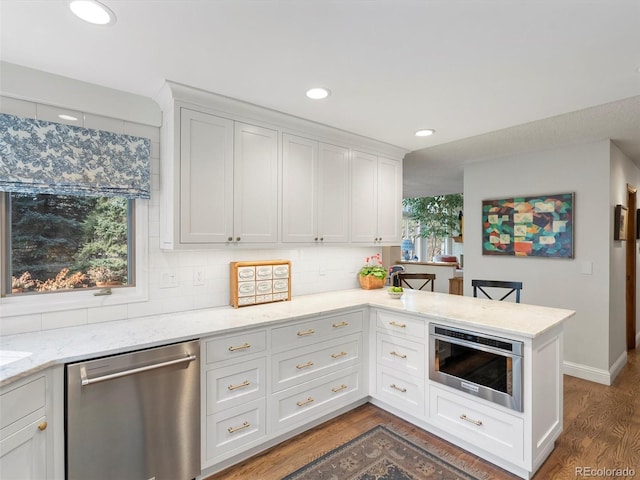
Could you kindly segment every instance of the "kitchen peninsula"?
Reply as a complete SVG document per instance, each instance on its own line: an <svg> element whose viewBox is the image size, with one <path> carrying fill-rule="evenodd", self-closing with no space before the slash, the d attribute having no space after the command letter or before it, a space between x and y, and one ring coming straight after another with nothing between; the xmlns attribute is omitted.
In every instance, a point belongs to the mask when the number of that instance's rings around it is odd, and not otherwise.
<svg viewBox="0 0 640 480"><path fill-rule="evenodd" d="M563 323L574 311L407 290L401 299L391 298L384 289L368 291L357 289L295 297L290 301L240 308L217 308L0 337L1 352L26 352L24 357L0 366L0 399L14 398L9 408L21 409L21 388L26 396L36 381L42 383L44 403L36 405L38 426L45 418L50 428L40 432L49 446L43 454L47 478L64 479L63 390L64 363L195 339L201 341L202 435L202 478L368 401L391 412L518 475L529 479L550 453L562 429L562 351ZM435 353L430 342L430 326L437 325L522 343L522 411L518 411L431 380L428 365ZM234 387L255 379L256 387L250 391ZM0 432L13 427L3 422ZM229 384L233 389L217 388Z"/></svg>

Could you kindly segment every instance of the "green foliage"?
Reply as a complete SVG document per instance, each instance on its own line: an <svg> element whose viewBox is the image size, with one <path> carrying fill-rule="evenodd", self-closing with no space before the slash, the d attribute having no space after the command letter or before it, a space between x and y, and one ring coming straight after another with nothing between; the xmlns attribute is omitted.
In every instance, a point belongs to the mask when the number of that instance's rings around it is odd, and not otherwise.
<svg viewBox="0 0 640 480"><path fill-rule="evenodd" d="M77 255L74 268L81 271L95 270L99 266L111 271L114 275L112 280L126 281L127 263L127 200L119 197L110 198L99 198L95 208L87 217L83 225L83 231L85 235L84 242Z"/></svg>
<svg viewBox="0 0 640 480"><path fill-rule="evenodd" d="M12 193L10 197L11 205L11 261L12 289L45 291L86 287L90 279L87 274L90 269L99 267L111 272L112 279L127 283L127 200L119 197L105 198L52 195L29 195ZM30 282L23 281L28 273Z"/></svg>
<svg viewBox="0 0 640 480"><path fill-rule="evenodd" d="M460 231L460 226L459 215L463 207L463 194L451 194L429 197L409 198L403 199L403 205L407 208L410 218L420 224L420 236L424 238L428 239L430 245L428 258L438 254L438 245L446 238L452 236Z"/></svg>
<svg viewBox="0 0 640 480"><path fill-rule="evenodd" d="M11 228L12 236L12 262L14 266L14 276L28 271L34 279L40 279L54 277L64 268L72 264L75 255L83 240L80 226L83 219L95 204L96 198L47 195L39 195L11 194L12 210Z"/></svg>
<svg viewBox="0 0 640 480"><path fill-rule="evenodd" d="M381 279L385 279L387 275L387 270L383 267L380 254L377 254L373 256L366 258L366 263L360 270L358 274L361 276L372 276Z"/></svg>

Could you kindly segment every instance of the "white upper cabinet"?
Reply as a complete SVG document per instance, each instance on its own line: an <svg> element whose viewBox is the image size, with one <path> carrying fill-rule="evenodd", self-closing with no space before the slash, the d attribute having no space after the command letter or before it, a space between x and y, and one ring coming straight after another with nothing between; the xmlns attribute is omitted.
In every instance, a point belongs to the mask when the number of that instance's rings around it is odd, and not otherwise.
<svg viewBox="0 0 640 480"><path fill-rule="evenodd" d="M372 154L353 150L351 161L351 241L355 243L382 244L398 244L401 240L402 205L402 171L401 162Z"/></svg>
<svg viewBox="0 0 640 480"><path fill-rule="evenodd" d="M234 156L234 227L232 236L233 242L248 243L276 243L278 236L278 131L237 122L235 125Z"/></svg>
<svg viewBox="0 0 640 480"><path fill-rule="evenodd" d="M185 243L201 243L226 242L234 231L233 215L234 187L234 121L183 108L181 110L180 139L180 242Z"/></svg>
<svg viewBox="0 0 640 480"><path fill-rule="evenodd" d="M399 148L254 105L167 81L156 98L163 111L163 119L160 164L160 215L161 249L229 247L247 245L268 247L291 243L310 244L400 244L402 168L399 159L407 152Z"/></svg>
<svg viewBox="0 0 640 480"><path fill-rule="evenodd" d="M180 242L186 244L233 243L272 243L277 241L278 155L277 131L242 123L200 112L182 108L180 122Z"/></svg>
<svg viewBox="0 0 640 480"><path fill-rule="evenodd" d="M283 242L325 243L348 243L349 195L349 149L288 134L283 134L283 193L282 238Z"/></svg>

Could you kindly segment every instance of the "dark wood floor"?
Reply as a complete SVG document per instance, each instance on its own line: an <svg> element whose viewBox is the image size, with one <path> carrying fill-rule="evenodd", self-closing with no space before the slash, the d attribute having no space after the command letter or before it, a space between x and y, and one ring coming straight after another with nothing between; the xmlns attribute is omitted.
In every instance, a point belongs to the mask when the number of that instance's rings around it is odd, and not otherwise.
<svg viewBox="0 0 640 480"><path fill-rule="evenodd" d="M635 476L600 475L596 478L640 479L640 354L635 350L629 352L628 363L610 387L567 376L564 379L564 431L556 443L556 448L535 475L534 480L558 480L584 478L576 469L581 468L583 473L589 469L593 478L596 469L635 468ZM372 405L367 404L306 432L242 463L208 478L207 480L278 480L316 458L379 424L389 424L448 451L486 473L494 480L514 479L518 478Z"/></svg>

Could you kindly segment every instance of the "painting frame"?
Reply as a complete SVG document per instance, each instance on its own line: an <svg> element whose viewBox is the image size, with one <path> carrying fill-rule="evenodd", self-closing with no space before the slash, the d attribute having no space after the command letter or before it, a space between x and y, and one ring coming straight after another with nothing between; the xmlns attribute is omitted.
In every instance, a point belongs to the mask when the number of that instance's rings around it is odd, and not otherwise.
<svg viewBox="0 0 640 480"><path fill-rule="evenodd" d="M614 241L624 241L627 239L628 217L628 208L620 204L617 204L614 209Z"/></svg>
<svg viewBox="0 0 640 480"><path fill-rule="evenodd" d="M482 200L482 255L527 257L559 258L573 259L575 255L574 241L575 217L575 192L510 197L486 200Z"/></svg>

